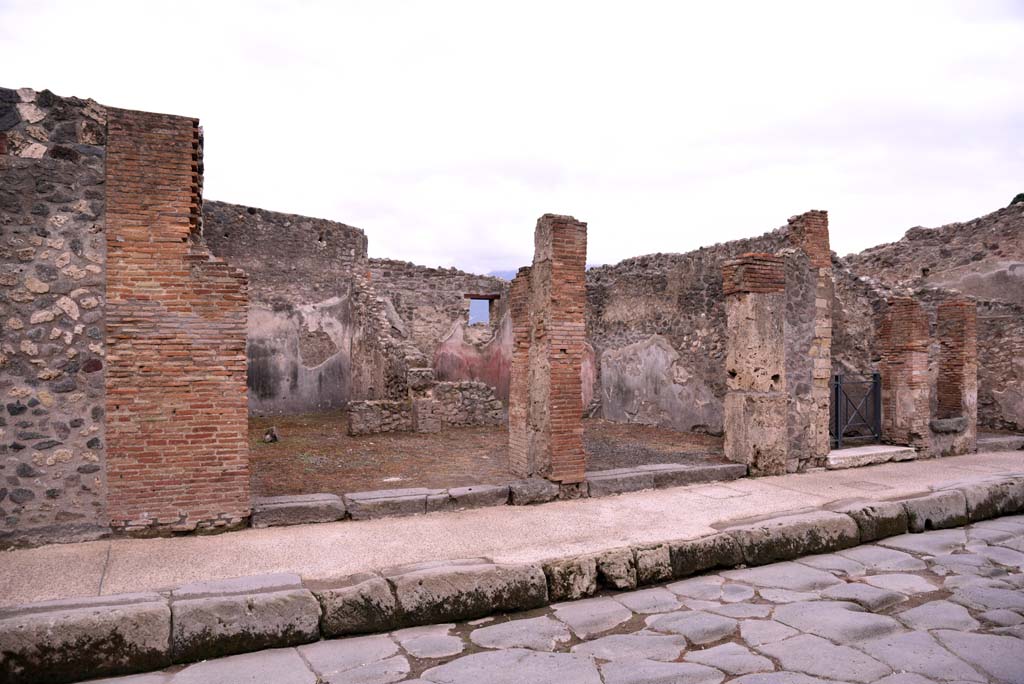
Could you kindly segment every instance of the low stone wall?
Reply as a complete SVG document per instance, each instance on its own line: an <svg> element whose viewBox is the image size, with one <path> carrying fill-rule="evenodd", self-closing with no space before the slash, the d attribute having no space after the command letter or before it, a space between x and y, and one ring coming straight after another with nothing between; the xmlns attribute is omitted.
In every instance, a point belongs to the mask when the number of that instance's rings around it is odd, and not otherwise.
<svg viewBox="0 0 1024 684"><path fill-rule="evenodd" d="M442 425L446 427L463 426L487 426L500 425L503 421L504 404L496 397L493 387L483 382L463 381L461 382L438 382L433 389L433 398L439 402Z"/></svg>
<svg viewBox="0 0 1024 684"><path fill-rule="evenodd" d="M164 594L134 594L32 604L0 610L0 680L37 684L62 684L86 677L114 676L227 655L313 642L322 639L481 618L494 613L531 610L556 602L580 599L604 590L627 590L719 569L765 565L813 554L829 553L892 536L954 527L1024 511L1024 474L954 483L918 496L892 501L862 501L827 510L788 515L734 527L698 539L658 541L532 563L498 565L485 557L413 564L382 571L308 582L290 573L186 584Z"/></svg>
<svg viewBox="0 0 1024 684"><path fill-rule="evenodd" d="M389 400L351 401L348 406L348 416L349 420L348 433L353 436L386 432L407 431L412 430L412 410L409 401Z"/></svg>
<svg viewBox="0 0 1024 684"><path fill-rule="evenodd" d="M447 382L433 382L431 371L429 380L416 391L428 396L401 400L374 400L349 402L349 434L353 436L376 433L417 430L427 432L448 427L487 426L500 425L504 419L504 406L495 394L494 388L485 383L473 381ZM411 374L422 369L412 369ZM418 414L420 418L419 422L414 418Z"/></svg>

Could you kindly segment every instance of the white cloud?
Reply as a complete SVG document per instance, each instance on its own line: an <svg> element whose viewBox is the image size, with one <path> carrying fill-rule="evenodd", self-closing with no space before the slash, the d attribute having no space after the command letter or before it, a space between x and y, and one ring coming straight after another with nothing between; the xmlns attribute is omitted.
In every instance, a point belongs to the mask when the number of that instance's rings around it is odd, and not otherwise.
<svg viewBox="0 0 1024 684"><path fill-rule="evenodd" d="M0 2L0 56L6 86L44 88L117 106L200 116L206 131L206 196L339 220L367 230L371 254L482 271L516 267L531 259L533 221L545 211L570 213L590 224L590 262L611 262L640 253L677 251L769 230L807 208L830 209L833 247L841 254L898 238L907 227L968 219L1004 205L1024 187L1024 13L1016 3L865 2L845 5L817 2L638 3L562 2L505 3L39 2Z"/></svg>

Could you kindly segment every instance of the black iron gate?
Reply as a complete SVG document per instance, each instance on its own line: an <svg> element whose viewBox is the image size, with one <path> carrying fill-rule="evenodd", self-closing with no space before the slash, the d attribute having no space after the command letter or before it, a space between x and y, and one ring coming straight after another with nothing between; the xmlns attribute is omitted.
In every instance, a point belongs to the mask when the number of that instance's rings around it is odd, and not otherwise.
<svg viewBox="0 0 1024 684"><path fill-rule="evenodd" d="M881 440L881 380L878 372L867 378L856 376L834 375L832 379L830 427L830 434L833 448L839 448L843 446L844 441L861 443L870 442L877 442Z"/></svg>

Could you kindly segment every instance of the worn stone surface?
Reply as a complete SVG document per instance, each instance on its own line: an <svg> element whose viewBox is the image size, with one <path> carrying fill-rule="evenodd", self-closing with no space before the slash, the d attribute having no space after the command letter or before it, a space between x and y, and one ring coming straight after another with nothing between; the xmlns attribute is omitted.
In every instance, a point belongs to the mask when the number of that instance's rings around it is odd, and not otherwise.
<svg viewBox="0 0 1024 684"><path fill-rule="evenodd" d="M156 669L170 663L170 612L166 600L156 594L132 594L112 597L48 602L0 611L0 682L70 682L79 680L83 672L104 676Z"/></svg>
<svg viewBox="0 0 1024 684"><path fill-rule="evenodd" d="M823 589L841 583L833 574L791 562L782 562L763 567L743 569L723 572L723 576L733 581L746 583L758 587L768 587L786 589L797 591L809 591Z"/></svg>
<svg viewBox="0 0 1024 684"><path fill-rule="evenodd" d="M509 649L465 656L440 666L426 670L421 678L439 684L474 684L485 681L495 684L517 684L524 681L556 684L601 684L601 679L593 660L587 657L561 653L544 653L520 649Z"/></svg>
<svg viewBox="0 0 1024 684"><path fill-rule="evenodd" d="M399 625L398 606L390 586L386 580L376 575L365 574L341 579L337 581L318 582L311 586L322 608L321 629L325 635L331 637L388 630Z"/></svg>
<svg viewBox="0 0 1024 684"><path fill-rule="evenodd" d="M919 631L887 635L879 638L866 640L858 644L858 648L876 659L885 663L896 672L915 673L936 681L957 681L980 682L986 680L976 669L953 655L928 633Z"/></svg>
<svg viewBox="0 0 1024 684"><path fill-rule="evenodd" d="M650 634L617 634L598 638L572 647L571 652L590 656L603 660L618 660L643 658L664 661L673 661L679 658L688 643L683 636L666 636Z"/></svg>
<svg viewBox="0 0 1024 684"><path fill-rule="evenodd" d="M384 635L369 636L319 642L302 646L296 650L317 674L322 676L355 669L365 665L385 660L397 654L400 650L392 639Z"/></svg>
<svg viewBox="0 0 1024 684"><path fill-rule="evenodd" d="M541 651L554 651L559 645L569 641L571 637L569 630L565 624L546 616L536 618L515 620L479 628L472 631L469 638L473 643L486 648L524 648Z"/></svg>
<svg viewBox="0 0 1024 684"><path fill-rule="evenodd" d="M673 578L673 571L669 545L661 544L656 546L646 547L639 547L634 550L636 563L637 581L641 585L665 581Z"/></svg>
<svg viewBox="0 0 1024 684"><path fill-rule="evenodd" d="M593 595L597 590L598 573L596 556L588 555L569 559L552 562L544 565L544 573L547 579L547 588L549 600L554 601L573 600Z"/></svg>
<svg viewBox="0 0 1024 684"><path fill-rule="evenodd" d="M838 643L848 643L879 636L899 630L901 625L893 619L885 616L864 612L861 607L851 603L835 601L817 601L786 604L776 608L774 615L775 619L803 632L820 636Z"/></svg>
<svg viewBox="0 0 1024 684"><path fill-rule="evenodd" d="M851 583L836 585L825 590L821 593L820 597L840 601L847 601L855 603L870 611L881 611L898 604L906 600L906 595L867 584Z"/></svg>
<svg viewBox="0 0 1024 684"><path fill-rule="evenodd" d="M632 549L627 547L602 553L596 559L599 582L605 587L622 590L635 589L637 585L637 579L635 557Z"/></svg>
<svg viewBox="0 0 1024 684"><path fill-rule="evenodd" d="M635 613L646 614L665 612L677 610L681 605L675 595L670 590L659 588L646 589L617 595L613 597Z"/></svg>
<svg viewBox="0 0 1024 684"><path fill-rule="evenodd" d="M860 542L864 543L893 536L904 534L908 531L908 523L907 512L903 505L897 502L865 502L845 505L835 508L836 512L848 515L856 521L860 536Z"/></svg>
<svg viewBox="0 0 1024 684"><path fill-rule="evenodd" d="M330 494L311 494L307 495L284 496L257 498L254 503L252 518L252 527L263 527L336 521L346 516L345 504L340 497Z"/></svg>
<svg viewBox="0 0 1024 684"><path fill-rule="evenodd" d="M687 653L685 659L689 662L693 662L706 665L722 671L730 675L740 675L758 672L772 671L774 666L768 659L753 653L738 644L728 643L722 645L701 650Z"/></svg>
<svg viewBox="0 0 1024 684"><path fill-rule="evenodd" d="M601 597L581 600L570 603L557 604L553 605L555 617L567 624L570 628L579 638L585 639L595 634L607 631L619 625L632 617L632 612L613 599Z"/></svg>
<svg viewBox="0 0 1024 684"><path fill-rule="evenodd" d="M541 478L531 478L510 483L510 504L515 505L525 505L545 503L556 500L559 493L559 488L557 484Z"/></svg>
<svg viewBox="0 0 1024 684"><path fill-rule="evenodd" d="M463 651L464 644L461 638L449 634L455 625L450 623L441 625L431 625L408 628L394 632L392 636L408 654L416 658L435 659L457 655Z"/></svg>
<svg viewBox="0 0 1024 684"><path fill-rule="evenodd" d="M631 469L624 469L620 471L599 471L587 474L587 483L589 496L594 497L618 494L654 488L654 472Z"/></svg>
<svg viewBox="0 0 1024 684"><path fill-rule="evenodd" d="M649 629L656 631L677 634L684 636L692 643L699 645L716 641L732 634L737 628L738 622L734 619L698 611L679 611L661 615L648 617L645 621Z"/></svg>
<svg viewBox="0 0 1024 684"><path fill-rule="evenodd" d="M851 647L834 645L827 640L813 635L803 634L778 642L759 646L758 650L776 659L784 670L801 672L809 675L857 682L872 683L892 672L891 668L871 657Z"/></svg>
<svg viewBox="0 0 1024 684"><path fill-rule="evenodd" d="M798 631L777 621L748 619L740 621L740 636L749 645L755 647L765 644L777 642L798 634Z"/></svg>
<svg viewBox="0 0 1024 684"><path fill-rule="evenodd" d="M601 670L605 684L643 684L653 682L672 682L676 684L717 684L725 678L718 670L694 663L664 663L652 660L639 659L627 661L613 661L602 665Z"/></svg>
<svg viewBox="0 0 1024 684"><path fill-rule="evenodd" d="M840 551L839 555L857 562L867 569L877 571L910 571L923 570L927 568L927 563L904 552L868 545Z"/></svg>
<svg viewBox="0 0 1024 684"><path fill-rule="evenodd" d="M936 492L930 495L911 499L906 499L902 501L908 515L908 527L911 532L921 532L928 530L958 527L968 523L967 516L966 501L963 493L958 490Z"/></svg>
<svg viewBox="0 0 1024 684"><path fill-rule="evenodd" d="M669 543L669 547L672 566L673 576L678 578L721 567L733 567L743 562L743 556L739 545L734 537L726 533L720 533L700 538Z"/></svg>
<svg viewBox="0 0 1024 684"><path fill-rule="evenodd" d="M910 595L934 591L935 585L923 578L916 575L901 573L892 573L867 577L862 581L884 590L895 591Z"/></svg>
<svg viewBox="0 0 1024 684"><path fill-rule="evenodd" d="M735 537L748 564L761 565L804 555L835 551L856 545L859 540L858 526L849 516L822 511L812 513L784 516L749 525L729 529L729 533Z"/></svg>
<svg viewBox="0 0 1024 684"><path fill-rule="evenodd" d="M381 490L346 494L344 499L346 507L351 517L356 520L409 515L426 513L427 496L441 492L424 488L407 488L405 489Z"/></svg>
<svg viewBox="0 0 1024 684"><path fill-rule="evenodd" d="M317 684L317 677L306 665L302 658L294 649L283 649L238 655L194 664L175 674L172 679L174 684L218 684L229 682L248 682L271 681L282 684Z"/></svg>

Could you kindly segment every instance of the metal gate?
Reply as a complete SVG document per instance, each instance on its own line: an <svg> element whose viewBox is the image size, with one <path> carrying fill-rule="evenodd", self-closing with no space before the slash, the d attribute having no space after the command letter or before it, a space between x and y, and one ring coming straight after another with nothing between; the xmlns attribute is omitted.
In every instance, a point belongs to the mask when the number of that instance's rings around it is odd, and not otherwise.
<svg viewBox="0 0 1024 684"><path fill-rule="evenodd" d="M881 441L881 383L880 374L874 372L869 378L857 376L834 375L832 379L830 427L830 434L833 448L841 448L844 442L868 443Z"/></svg>

